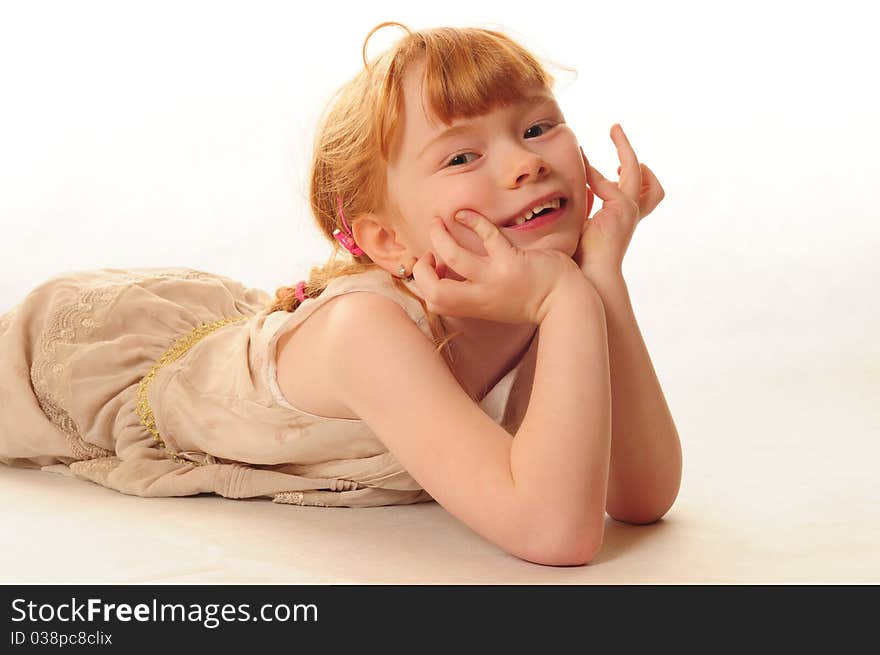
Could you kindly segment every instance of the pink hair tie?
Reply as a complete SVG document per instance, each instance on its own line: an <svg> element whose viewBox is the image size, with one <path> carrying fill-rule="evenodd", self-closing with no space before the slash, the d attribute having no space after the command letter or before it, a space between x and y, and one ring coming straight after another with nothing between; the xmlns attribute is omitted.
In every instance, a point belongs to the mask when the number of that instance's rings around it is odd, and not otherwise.
<svg viewBox="0 0 880 655"><path fill-rule="evenodd" d="M304 291L305 282L304 280L297 283L295 290L295 295L298 300L302 302L306 299Z"/></svg>
<svg viewBox="0 0 880 655"><path fill-rule="evenodd" d="M355 256L363 255L363 250L357 245L353 235L344 215L341 196L337 195L337 204L339 215L343 223L345 230L344 232L338 228L334 230L332 234L342 246Z"/></svg>

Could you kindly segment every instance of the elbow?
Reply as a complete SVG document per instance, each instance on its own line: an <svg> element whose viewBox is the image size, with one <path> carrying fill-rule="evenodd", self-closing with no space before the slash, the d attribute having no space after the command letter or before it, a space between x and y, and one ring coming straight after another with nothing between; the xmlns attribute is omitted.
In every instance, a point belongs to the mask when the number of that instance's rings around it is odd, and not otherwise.
<svg viewBox="0 0 880 655"><path fill-rule="evenodd" d="M608 514L615 520L631 524L640 525L646 525L654 523L658 521L666 515L673 505L677 496L677 488L671 499L662 499L658 501L648 502L640 502L617 507L609 506L607 510Z"/></svg>
<svg viewBox="0 0 880 655"><path fill-rule="evenodd" d="M609 515L617 521L637 525L648 525L657 522L666 514L668 510L659 512L645 511L609 511Z"/></svg>
<svg viewBox="0 0 880 655"><path fill-rule="evenodd" d="M614 519L621 522L639 525L645 525L657 522L667 514L674 504L679 494L681 483L681 467L680 459L675 474L671 475L661 482L653 485L646 485L635 490L635 492L624 495L619 494L614 497L609 496L607 500L606 511Z"/></svg>
<svg viewBox="0 0 880 655"><path fill-rule="evenodd" d="M604 512L599 520L590 521L586 528L582 522L578 527L562 526L553 526L546 529L532 542L532 546L520 556L530 562L551 566L584 566L593 560L600 550L604 536Z"/></svg>

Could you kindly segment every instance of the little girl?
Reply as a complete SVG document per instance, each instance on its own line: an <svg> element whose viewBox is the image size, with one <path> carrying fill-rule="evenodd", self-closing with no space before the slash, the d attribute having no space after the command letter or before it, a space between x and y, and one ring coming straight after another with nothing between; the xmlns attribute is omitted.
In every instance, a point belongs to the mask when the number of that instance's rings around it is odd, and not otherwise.
<svg viewBox="0 0 880 655"><path fill-rule="evenodd" d="M63 274L44 282L0 319L0 461L12 466L43 467L138 496L180 496L211 492L230 498L266 497L283 504L359 507L436 501L477 532L519 558L546 564L584 564L595 555L603 538L604 515L641 524L662 517L677 496L681 470L679 439L629 305L620 265L636 224L660 202L664 193L653 173L638 161L619 125L610 132L621 162L619 183L607 180L588 163L550 90L554 80L531 54L503 34L481 29L445 28L414 32L397 23L381 23L404 28L404 37L344 85L318 129L311 179L311 206L319 227L336 247L330 260L305 280L271 295L216 274L181 268L107 269ZM589 219L595 192L605 204Z"/></svg>

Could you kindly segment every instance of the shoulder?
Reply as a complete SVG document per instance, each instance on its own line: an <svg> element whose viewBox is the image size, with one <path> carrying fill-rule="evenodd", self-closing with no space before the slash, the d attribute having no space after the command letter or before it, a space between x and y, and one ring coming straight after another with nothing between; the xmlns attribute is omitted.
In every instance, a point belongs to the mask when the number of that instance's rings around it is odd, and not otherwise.
<svg viewBox="0 0 880 655"><path fill-rule="evenodd" d="M419 327L421 314L413 311L409 303L398 290L386 287L376 288L354 288L330 298L324 309L326 336L337 338L330 340L335 343L339 341L350 343L355 332L370 333L374 339L384 330L402 330L422 334L424 340L429 341L428 335L421 332Z"/></svg>
<svg viewBox="0 0 880 655"><path fill-rule="evenodd" d="M308 317L279 338L275 352L277 382L284 397L294 407L316 415L352 419L359 418L345 401L345 392L340 387L337 368L334 364L341 358L348 361L365 354L358 344L370 344L373 349L380 348L382 336L402 331L419 336L429 348L430 342L417 326L417 322L396 299L395 294L377 292L373 288L365 290L354 289L334 294L308 313Z"/></svg>
<svg viewBox="0 0 880 655"><path fill-rule="evenodd" d="M380 426L393 417L404 420L424 419L423 411L433 401L436 405L451 402L464 411L466 405L477 407L455 379L433 341L422 329L402 305L386 296L373 293L350 293L328 313L325 325L327 350L324 355L333 393L348 410L368 423L381 439L383 435ZM402 403L414 412L401 410Z"/></svg>
<svg viewBox="0 0 880 655"><path fill-rule="evenodd" d="M382 349L398 350L395 346L404 349L433 350L431 339L419 327L416 319L404 304L390 294L370 292L351 292L336 298L328 309L325 326L328 347L335 353L363 366L368 366Z"/></svg>
<svg viewBox="0 0 880 655"><path fill-rule="evenodd" d="M346 303L338 305L327 325L327 338L333 349L326 357L330 382L336 396L349 412L364 421L374 433L423 487L442 504L446 495L442 489L450 482L451 471L437 462L438 456L447 463L460 462L470 448L482 438L490 438L493 457L510 446L510 436L471 399L455 378L432 339L422 332L403 307L381 295L353 293Z"/></svg>

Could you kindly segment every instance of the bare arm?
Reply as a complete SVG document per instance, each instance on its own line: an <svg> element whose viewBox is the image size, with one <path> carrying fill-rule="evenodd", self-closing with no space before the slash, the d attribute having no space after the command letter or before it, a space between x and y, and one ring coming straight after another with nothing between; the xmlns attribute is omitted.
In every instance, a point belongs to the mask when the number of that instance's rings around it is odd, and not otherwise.
<svg viewBox="0 0 880 655"><path fill-rule="evenodd" d="M677 431L635 316L622 272L623 258L638 223L656 207L666 194L653 172L639 161L620 125L616 124L610 131L621 161L619 182L607 179L589 163L581 148L588 186L588 206L592 201L592 192L603 200L603 207L584 224L575 260L600 295L606 314L613 401L613 430L607 504L607 511L614 519L635 523L654 522L668 511L678 494L682 469L682 449Z"/></svg>
<svg viewBox="0 0 880 655"><path fill-rule="evenodd" d="M636 319L623 275L610 275L591 279L604 304L608 336L613 400L612 442L607 504L607 513L617 520L640 524L656 521L669 510L678 494L682 473L682 449L676 427Z"/></svg>
<svg viewBox="0 0 880 655"><path fill-rule="evenodd" d="M341 402L363 419L416 481L450 513L491 542L522 559L549 565L583 564L593 557L601 542L610 440L610 389L604 315L601 301L589 282L576 270L560 279L541 316L535 387L525 417L514 439L466 395L425 336L396 303L373 293L354 293L333 301L325 340L314 355L327 362ZM594 438L584 439L585 427Z"/></svg>
<svg viewBox="0 0 880 655"><path fill-rule="evenodd" d="M607 337L604 310L599 295L586 278L576 274L562 278L552 296L552 303L540 327L535 375L529 405L511 449L511 467L517 494L537 513L547 515L540 525L557 525L557 531L575 530L560 541L581 545L580 557L588 562L600 547L603 536L611 441L611 394ZM559 535L548 535L554 543L560 543Z"/></svg>

